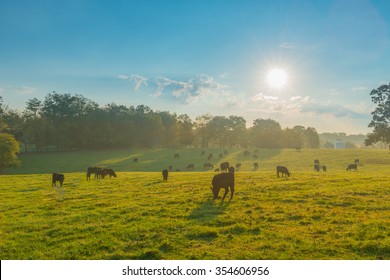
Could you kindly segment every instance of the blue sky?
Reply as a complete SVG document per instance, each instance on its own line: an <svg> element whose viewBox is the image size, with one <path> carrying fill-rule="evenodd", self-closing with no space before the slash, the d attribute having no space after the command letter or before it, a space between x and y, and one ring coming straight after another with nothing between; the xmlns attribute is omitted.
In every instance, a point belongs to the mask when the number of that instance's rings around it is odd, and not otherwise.
<svg viewBox="0 0 390 280"><path fill-rule="evenodd" d="M42 100L49 92L80 94L103 105L112 102L125 105L146 105L155 110L167 110L180 114L186 113L192 118L205 113L216 115L237 115L245 118L249 126L255 118L270 118L279 122L283 128L298 125L315 127L319 132L367 133L373 107L369 92L381 84L390 82L390 1L366 0L309 1L305 0L287 1L214 0L160 1L155 0L103 1L92 0L46 1L0 0L0 95L11 108L23 109L27 100L35 97ZM287 76L287 83L281 88L271 86L267 81L267 73L275 68L283 69Z"/></svg>

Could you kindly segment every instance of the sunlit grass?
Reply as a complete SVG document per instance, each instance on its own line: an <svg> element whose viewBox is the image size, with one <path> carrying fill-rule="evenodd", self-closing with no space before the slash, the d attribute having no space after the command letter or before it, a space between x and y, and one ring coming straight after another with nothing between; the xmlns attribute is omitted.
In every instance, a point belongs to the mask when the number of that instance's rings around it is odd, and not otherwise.
<svg viewBox="0 0 390 280"><path fill-rule="evenodd" d="M294 174L289 178L277 178L274 170L268 170L265 160L259 171L239 171L236 175L236 194L231 202L213 201L210 184L214 172L170 172L168 182L163 182L161 172L118 172L118 178L85 181L85 173L65 173L65 183L63 189L51 187L50 174L24 175L9 175L0 177L0 259L390 259L390 194L388 165L381 163L366 164L363 159L358 172L346 172L341 162L326 173L312 171L311 162L307 165L310 170L304 170L306 166L292 166L284 150L274 154L288 163ZM324 154L317 154L320 159L332 163L346 160L342 155L335 153L333 158Z"/></svg>

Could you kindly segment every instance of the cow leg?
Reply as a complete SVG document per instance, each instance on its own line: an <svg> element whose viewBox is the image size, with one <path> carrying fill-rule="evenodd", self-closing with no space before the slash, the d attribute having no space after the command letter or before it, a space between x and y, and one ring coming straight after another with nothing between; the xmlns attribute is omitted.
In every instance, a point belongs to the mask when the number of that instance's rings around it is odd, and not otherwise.
<svg viewBox="0 0 390 280"><path fill-rule="evenodd" d="M234 186L231 186L230 191L231 189L231 195L230 200L232 200L234 193Z"/></svg>
<svg viewBox="0 0 390 280"><path fill-rule="evenodd" d="M223 188L225 189L225 192L223 196L222 201L224 200L227 195L228 191L229 191L228 187Z"/></svg>

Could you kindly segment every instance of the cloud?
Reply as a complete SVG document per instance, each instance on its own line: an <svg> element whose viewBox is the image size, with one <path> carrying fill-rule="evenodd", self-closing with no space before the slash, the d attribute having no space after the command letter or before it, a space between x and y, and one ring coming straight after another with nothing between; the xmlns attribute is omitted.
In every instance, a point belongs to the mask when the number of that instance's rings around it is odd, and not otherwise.
<svg viewBox="0 0 390 280"><path fill-rule="evenodd" d="M333 103L320 104L312 102L309 103L305 104L304 104L301 109L300 111L303 113L311 113L319 115L324 115L328 114L332 115L337 118L351 118L358 119L367 118L368 114L369 113L363 112L359 112L355 110L352 108L348 108L348 107Z"/></svg>
<svg viewBox="0 0 390 280"><path fill-rule="evenodd" d="M148 78L141 76L137 74L133 74L132 76L131 74L131 79L130 79L134 84L134 90L137 91L139 90L141 86L148 86L148 82L147 84Z"/></svg>
<svg viewBox="0 0 390 280"><path fill-rule="evenodd" d="M117 76L119 79L124 80L129 80L129 76L121 74Z"/></svg>
<svg viewBox="0 0 390 280"><path fill-rule="evenodd" d="M13 94L26 95L34 93L38 90L37 89L32 87L26 86L7 86L4 88L0 88L0 92L8 93Z"/></svg>
<svg viewBox="0 0 390 280"><path fill-rule="evenodd" d="M201 74L196 77L189 79L186 81L181 81L172 79L165 77L158 77L156 80L157 88L155 94L152 96L158 97L163 95L173 97L179 100L183 103L187 103L188 104L204 98L227 97L231 95L229 90L227 86L217 82L213 77L205 74Z"/></svg>
<svg viewBox="0 0 390 280"><path fill-rule="evenodd" d="M365 91L368 89L366 87L362 86L358 86L353 88L352 87L352 91Z"/></svg>
<svg viewBox="0 0 390 280"><path fill-rule="evenodd" d="M263 93L259 93L255 95L252 99L252 100L257 102L258 101L274 101L278 99L278 97L274 96L268 96Z"/></svg>
<svg viewBox="0 0 390 280"><path fill-rule="evenodd" d="M291 43L282 43L278 46L281 48L283 48L290 49L295 48L295 45Z"/></svg>

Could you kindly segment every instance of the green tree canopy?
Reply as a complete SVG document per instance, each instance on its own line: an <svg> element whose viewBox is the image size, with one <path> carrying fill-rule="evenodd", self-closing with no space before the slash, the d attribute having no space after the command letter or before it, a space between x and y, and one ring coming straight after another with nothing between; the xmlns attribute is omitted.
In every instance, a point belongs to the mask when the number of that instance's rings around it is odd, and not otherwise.
<svg viewBox="0 0 390 280"><path fill-rule="evenodd" d="M20 150L19 143L18 143L13 135L6 133L0 133L0 174L4 172L7 167L16 166L19 162L17 159L17 154Z"/></svg>
<svg viewBox="0 0 390 280"><path fill-rule="evenodd" d="M365 141L366 146L368 146L380 142L390 143L390 82L388 85L384 84L377 88L372 90L370 94L372 102L376 104L376 108L372 113L372 120L368 126L374 128L373 132L368 134L367 138Z"/></svg>

